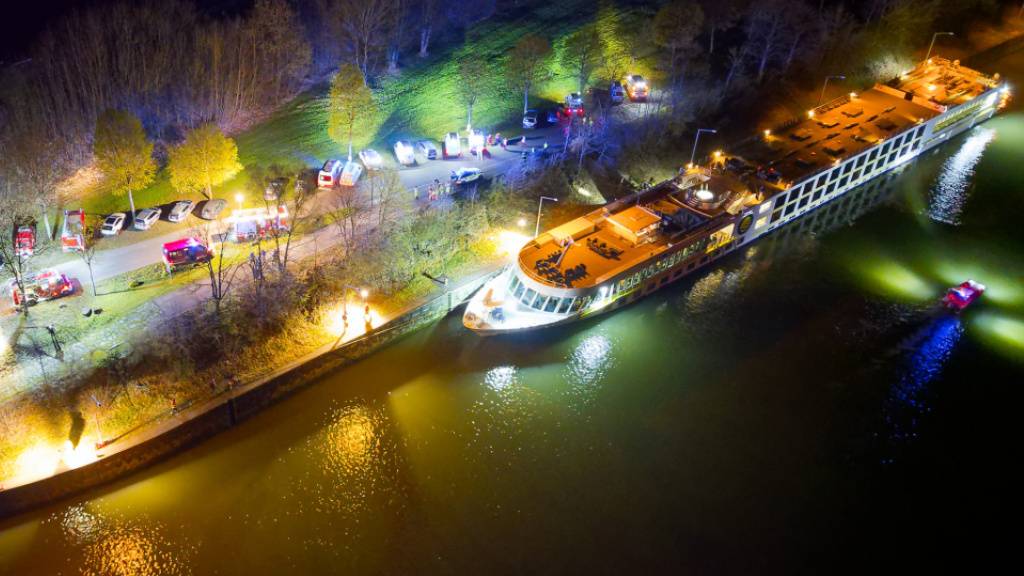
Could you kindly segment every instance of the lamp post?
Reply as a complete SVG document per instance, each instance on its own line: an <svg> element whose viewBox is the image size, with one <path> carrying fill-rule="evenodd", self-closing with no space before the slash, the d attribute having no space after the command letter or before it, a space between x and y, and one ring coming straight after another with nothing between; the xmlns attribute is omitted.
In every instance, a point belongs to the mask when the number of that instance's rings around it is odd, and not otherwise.
<svg viewBox="0 0 1024 576"><path fill-rule="evenodd" d="M349 290L353 291L361 297L365 307L369 292L364 288L357 288L347 285L345 285L343 289L343 321L346 326L348 322L347 315L347 295Z"/></svg>
<svg viewBox="0 0 1024 576"><path fill-rule="evenodd" d="M714 134L718 131L714 129L701 128L697 130L689 164L690 168L694 165L695 154L701 133L706 132Z"/></svg>
<svg viewBox="0 0 1024 576"><path fill-rule="evenodd" d="M559 200L553 197L541 196L538 203L538 208L535 229L535 237L539 236L539 224L541 215L542 205L545 200L556 202Z"/></svg>
<svg viewBox="0 0 1024 576"><path fill-rule="evenodd" d="M244 199L244 195L240 192L239 192L235 194L235 200L238 205L238 208L241 209L243 205Z"/></svg>
<svg viewBox="0 0 1024 576"><path fill-rule="evenodd" d="M955 35L954 32L935 32L932 37L927 54L926 52L925 62L927 62L930 57L933 48L936 40L938 36L946 35L953 36Z"/></svg>
<svg viewBox="0 0 1024 576"><path fill-rule="evenodd" d="M828 84L831 79L845 80L845 75L830 75L825 78L822 90L816 105L815 108L820 106L825 94L826 89Z"/></svg>

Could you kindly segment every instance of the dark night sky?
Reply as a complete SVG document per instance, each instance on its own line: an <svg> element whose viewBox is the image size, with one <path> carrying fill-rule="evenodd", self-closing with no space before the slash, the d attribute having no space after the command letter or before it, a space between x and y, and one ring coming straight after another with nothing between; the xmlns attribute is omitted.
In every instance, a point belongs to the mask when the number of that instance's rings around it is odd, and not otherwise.
<svg viewBox="0 0 1024 576"><path fill-rule="evenodd" d="M16 0L4 4L0 17L0 62L9 63L25 57L34 39L45 27L48 22L76 7L109 4L115 0ZM197 5L205 12L211 15L217 15L236 12L244 9L251 4L253 0L196 0Z"/></svg>

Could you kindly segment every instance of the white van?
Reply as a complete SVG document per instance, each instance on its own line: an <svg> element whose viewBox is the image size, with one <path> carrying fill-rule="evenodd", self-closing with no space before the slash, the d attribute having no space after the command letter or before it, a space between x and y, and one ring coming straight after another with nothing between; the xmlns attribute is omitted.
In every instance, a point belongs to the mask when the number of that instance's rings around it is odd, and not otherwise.
<svg viewBox="0 0 1024 576"><path fill-rule="evenodd" d="M340 175L344 167L344 163L334 159L329 159L324 164L318 175L318 186L322 188L331 188L338 184Z"/></svg>

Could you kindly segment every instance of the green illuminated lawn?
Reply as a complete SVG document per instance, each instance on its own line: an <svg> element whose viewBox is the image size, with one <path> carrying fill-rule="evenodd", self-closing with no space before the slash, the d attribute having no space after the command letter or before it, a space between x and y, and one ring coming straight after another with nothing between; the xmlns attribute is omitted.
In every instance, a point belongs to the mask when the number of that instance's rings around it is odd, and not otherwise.
<svg viewBox="0 0 1024 576"><path fill-rule="evenodd" d="M537 87L530 105L539 106L558 101L575 88L575 81L558 63L566 35L594 18L598 4L587 0L566 0L504 18L492 18L469 30L462 45L437 48L430 58L422 60L410 55L404 59L402 73L393 77L383 77L375 88L385 120L373 138L374 145L385 158L390 156L392 143L399 138L430 138L438 140L447 132L466 127L466 110L456 97L457 60L465 56L486 61L494 73L493 89L475 105L473 124L486 130L517 130L522 96L504 83L504 63L508 50L527 32L551 37L554 51L550 59L550 79ZM235 136L243 166L280 164L318 167L326 158L343 156L347 150L327 137L327 84L323 83L312 87L256 126ZM98 185L87 191L82 205L88 212L105 213L127 210L127 197L113 197L104 186ZM171 202L181 196L171 188L166 172L161 172L153 185L134 194L138 208ZM246 194L247 173L244 169L234 178L215 189L215 197L230 198L239 192ZM648 68L641 62L638 69L649 74Z"/></svg>

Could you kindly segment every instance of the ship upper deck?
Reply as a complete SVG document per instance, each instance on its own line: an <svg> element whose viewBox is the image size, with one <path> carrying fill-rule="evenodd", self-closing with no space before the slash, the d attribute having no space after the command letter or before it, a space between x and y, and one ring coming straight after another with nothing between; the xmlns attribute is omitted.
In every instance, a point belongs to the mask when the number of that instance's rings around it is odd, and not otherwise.
<svg viewBox="0 0 1024 576"><path fill-rule="evenodd" d="M862 93L850 93L808 112L805 117L769 131L741 147L735 153L754 165L748 168L767 192L781 191L811 175L858 154L871 146L941 113L940 108L920 99L908 100L897 90L884 86L876 86Z"/></svg>
<svg viewBox="0 0 1024 576"><path fill-rule="evenodd" d="M878 84L861 93L852 92L808 111L806 115L769 130L734 150L735 154L754 165L745 168L768 195L781 191L811 175L858 154L866 149L919 123L940 115L950 107L969 101L999 83L998 76L991 77L942 57L934 57L885 84Z"/></svg>
<svg viewBox="0 0 1024 576"><path fill-rule="evenodd" d="M641 193L617 201L544 232L525 245L519 253L520 270L531 278L546 285L565 288L585 288L597 285L678 243L688 243L702 236L726 215L736 213L745 206L756 203L747 185L726 172L700 170L689 172Z"/></svg>
<svg viewBox="0 0 1024 576"><path fill-rule="evenodd" d="M990 76L978 71L961 65L958 60L950 60L937 56L922 62L888 84L891 86L944 106L955 106L971 100L999 83L998 75Z"/></svg>

